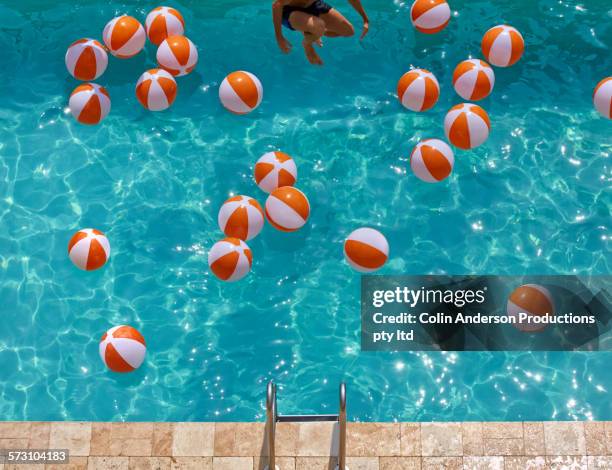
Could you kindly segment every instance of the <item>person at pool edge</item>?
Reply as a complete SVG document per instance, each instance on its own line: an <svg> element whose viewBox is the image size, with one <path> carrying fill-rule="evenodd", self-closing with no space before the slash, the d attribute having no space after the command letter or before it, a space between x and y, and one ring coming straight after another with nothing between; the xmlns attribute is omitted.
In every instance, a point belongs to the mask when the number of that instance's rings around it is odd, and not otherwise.
<svg viewBox="0 0 612 470"><path fill-rule="evenodd" d="M354 29L351 23L337 10L322 0L274 0L273 5L273 20L277 42L281 50L285 53L289 53L292 47L291 43L283 36L282 27L302 32L304 36L303 45L306 56L310 63L317 65L323 65L322 61L312 45L322 46L322 37L348 37L354 35ZM369 20L360 0L349 0L349 2L363 19L363 27L360 39L364 38L369 29Z"/></svg>

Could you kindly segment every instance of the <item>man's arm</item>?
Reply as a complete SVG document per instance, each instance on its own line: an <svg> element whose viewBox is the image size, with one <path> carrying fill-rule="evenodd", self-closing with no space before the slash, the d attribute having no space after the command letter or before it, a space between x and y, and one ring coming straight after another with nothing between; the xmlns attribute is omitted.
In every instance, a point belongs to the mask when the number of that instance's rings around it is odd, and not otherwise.
<svg viewBox="0 0 612 470"><path fill-rule="evenodd" d="M363 29L360 38L361 40L365 37L369 30L369 19L362 5L361 0L348 0L351 5L363 19Z"/></svg>
<svg viewBox="0 0 612 470"><path fill-rule="evenodd" d="M292 47L290 42L283 36L282 29L282 18L283 8L290 0L275 0L272 7L273 15L273 21L276 39L279 46L281 50L285 53L289 53Z"/></svg>

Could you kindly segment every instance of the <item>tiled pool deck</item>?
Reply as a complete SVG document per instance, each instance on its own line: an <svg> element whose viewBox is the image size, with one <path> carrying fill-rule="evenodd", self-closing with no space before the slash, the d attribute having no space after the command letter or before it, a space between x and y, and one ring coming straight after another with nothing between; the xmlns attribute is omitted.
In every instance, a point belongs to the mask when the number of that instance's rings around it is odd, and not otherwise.
<svg viewBox="0 0 612 470"><path fill-rule="evenodd" d="M612 469L612 422L537 422L473 423L348 423L347 462L351 470L474 469L522 470L527 469ZM264 423L122 423L0 422L0 448L68 448L71 454L70 464L46 465L45 469L64 470L97 469L180 470L263 470L266 464L265 427ZM333 470L337 432L333 423L278 423L276 440L277 462L281 470ZM0 470L42 469L42 465L0 465Z"/></svg>

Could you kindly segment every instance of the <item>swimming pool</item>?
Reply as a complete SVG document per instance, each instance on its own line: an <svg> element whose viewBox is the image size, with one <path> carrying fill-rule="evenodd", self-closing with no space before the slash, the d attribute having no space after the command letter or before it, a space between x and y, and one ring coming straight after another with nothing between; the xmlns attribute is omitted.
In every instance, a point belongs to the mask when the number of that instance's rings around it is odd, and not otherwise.
<svg viewBox="0 0 612 470"><path fill-rule="evenodd" d="M137 76L155 63L153 47L128 62L110 58L108 71L98 80L112 95L111 115L94 129L78 125L63 110L76 82L66 73L63 58L67 45L82 36L100 37L105 23L118 13L130 13L142 21L153 4L23 0L0 4L3 26L0 30L0 215L0 417L11 420L252 420L263 418L265 382L273 378L279 385L279 411L301 413L336 410L338 381L347 380L351 420L483 420L612 419L610 353L359 353L359 277L342 261L342 242L348 233L360 225L378 226L390 240L391 259L383 273L516 274L606 274L610 273L612 127L592 110L591 91L611 71L612 11L607 1L557 1L451 2L456 14L445 32L430 37L415 34L409 22L409 2L367 1L372 31L361 45L356 39L328 39L322 51L325 68L308 66L293 34L294 52L285 57L276 50L268 1L227 0L206 6L195 2L171 2L185 15L188 36L200 47L198 71L179 80L179 96L170 112L147 114L134 99ZM454 66L469 55L479 56L480 37L489 27L505 21L521 30L527 42L526 54L517 66L498 72L494 93L481 104L491 114L492 132L487 143L471 152L457 151L455 170L448 183L426 186L409 173L407 155L421 137L443 137L442 116L458 99L449 84ZM279 148L294 156L299 168L298 186L309 196L313 212L309 224L296 234L281 234L268 226L250 245L255 255L252 273L239 284L222 284L207 271L206 250L221 236L216 221L218 207L231 194L245 194L265 200L251 178L253 164L262 153ZM146 365L130 375L108 374L98 356L98 339L111 325L124 323L137 327L148 340ZM217 88L224 75L239 68L258 74L266 93L261 107L249 117L230 116L218 103ZM443 88L439 104L427 114L404 111L394 97L396 81L412 65L434 70ZM105 231L113 247L111 262L102 270L86 274L74 268L65 253L72 232L90 226ZM346 1L334 2L357 23Z"/></svg>

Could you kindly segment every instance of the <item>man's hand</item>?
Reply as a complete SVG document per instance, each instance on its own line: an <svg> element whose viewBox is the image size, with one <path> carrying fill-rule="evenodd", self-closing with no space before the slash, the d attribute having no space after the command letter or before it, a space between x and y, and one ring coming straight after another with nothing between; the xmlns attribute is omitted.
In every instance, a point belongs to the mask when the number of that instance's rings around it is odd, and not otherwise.
<svg viewBox="0 0 612 470"><path fill-rule="evenodd" d="M368 21L364 21L362 32L360 38L360 40L363 40L368 33L369 31L369 23Z"/></svg>
<svg viewBox="0 0 612 470"><path fill-rule="evenodd" d="M287 54L291 51L292 47L292 44L283 36L281 36L277 38L277 42L279 47L282 51L283 53Z"/></svg>

